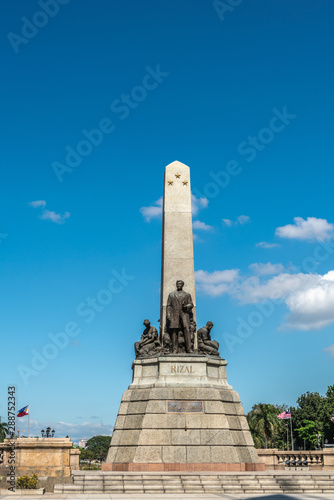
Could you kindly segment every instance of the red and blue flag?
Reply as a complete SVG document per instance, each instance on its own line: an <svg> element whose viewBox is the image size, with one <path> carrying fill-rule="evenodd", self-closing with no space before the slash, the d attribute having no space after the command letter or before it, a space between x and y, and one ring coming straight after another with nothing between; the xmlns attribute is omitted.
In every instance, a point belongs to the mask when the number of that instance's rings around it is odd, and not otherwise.
<svg viewBox="0 0 334 500"><path fill-rule="evenodd" d="M280 413L282 414L277 415L277 418L280 419L290 419L291 417L291 412L283 411L285 412Z"/></svg>
<svg viewBox="0 0 334 500"><path fill-rule="evenodd" d="M17 417L22 417L28 415L29 415L29 409L30 405L28 405L22 408L18 411Z"/></svg>

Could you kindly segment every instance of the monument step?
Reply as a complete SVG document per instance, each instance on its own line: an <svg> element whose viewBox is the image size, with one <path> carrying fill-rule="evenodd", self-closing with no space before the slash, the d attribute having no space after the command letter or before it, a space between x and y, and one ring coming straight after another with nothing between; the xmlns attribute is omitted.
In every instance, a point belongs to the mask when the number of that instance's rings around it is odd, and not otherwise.
<svg viewBox="0 0 334 500"><path fill-rule="evenodd" d="M257 489L243 489L243 493L248 494L263 494L264 492L264 490L259 488Z"/></svg>
<svg viewBox="0 0 334 500"><path fill-rule="evenodd" d="M229 494L233 495L252 494L270 494L291 493L299 494L306 493L313 494L323 493L334 494L334 474L332 473L318 475L312 474L283 475L277 472L256 474L224 473L219 474L197 473L183 475L182 473L168 473L156 474L144 473L140 474L126 473L114 475L114 473L97 471L97 473L81 474L85 471L77 471L73 476L74 484L60 485L55 486L55 492L60 494L73 493L97 494L101 493L112 494L150 494L154 495L166 493L175 494Z"/></svg>
<svg viewBox="0 0 334 500"><path fill-rule="evenodd" d="M69 492L80 492L83 488L79 486L71 484L67 484L66 486L66 490ZM55 485L54 489L55 493L56 491L61 492L59 491L63 490L65 485Z"/></svg>

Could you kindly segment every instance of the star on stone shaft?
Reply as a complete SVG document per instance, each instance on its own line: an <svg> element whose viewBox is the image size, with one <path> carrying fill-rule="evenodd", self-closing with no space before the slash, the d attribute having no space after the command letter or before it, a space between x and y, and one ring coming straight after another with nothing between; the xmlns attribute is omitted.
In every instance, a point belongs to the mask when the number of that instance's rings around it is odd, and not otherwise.
<svg viewBox="0 0 334 500"><path fill-rule="evenodd" d="M171 185L173 184L173 181L169 180L168 179L168 184Z"/></svg>
<svg viewBox="0 0 334 500"><path fill-rule="evenodd" d="M179 174L175 174L176 179L177 178L180 178L182 176Z"/></svg>
<svg viewBox="0 0 334 500"><path fill-rule="evenodd" d="M188 183L188 181L183 181L183 185L187 185Z"/></svg>

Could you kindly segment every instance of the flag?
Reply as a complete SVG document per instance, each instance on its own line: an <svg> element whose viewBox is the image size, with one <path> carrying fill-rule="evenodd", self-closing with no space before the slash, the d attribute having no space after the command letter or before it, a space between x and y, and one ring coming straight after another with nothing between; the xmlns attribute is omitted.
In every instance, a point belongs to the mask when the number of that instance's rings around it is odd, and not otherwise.
<svg viewBox="0 0 334 500"><path fill-rule="evenodd" d="M25 416L29 414L29 409L30 405L28 405L24 407L18 411L17 417L21 417Z"/></svg>
<svg viewBox="0 0 334 500"><path fill-rule="evenodd" d="M331 421L334 422L334 413L331 417Z"/></svg>
<svg viewBox="0 0 334 500"><path fill-rule="evenodd" d="M291 412L283 411L285 412L280 413L282 414L277 415L277 418L280 419L290 419L291 417Z"/></svg>

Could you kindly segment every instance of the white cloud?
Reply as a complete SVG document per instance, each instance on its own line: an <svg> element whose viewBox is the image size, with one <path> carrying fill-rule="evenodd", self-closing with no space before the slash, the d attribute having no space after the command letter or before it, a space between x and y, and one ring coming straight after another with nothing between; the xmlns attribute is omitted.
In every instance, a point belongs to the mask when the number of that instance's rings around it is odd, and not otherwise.
<svg viewBox="0 0 334 500"><path fill-rule="evenodd" d="M113 429L113 425L109 424L86 422L77 423L55 422L49 422L45 423L34 420L30 420L30 436L41 436L41 429L45 429L49 426L56 431L55 433L55 437L65 437L67 434L73 442L77 442L81 439L88 439L96 435L106 435L111 436ZM26 432L22 434L26 436Z"/></svg>
<svg viewBox="0 0 334 500"><path fill-rule="evenodd" d="M40 216L41 219L46 220L50 220L53 222L60 224L64 223L66 219L70 217L70 213L68 212L66 212L62 215L53 211L45 210L43 210L43 212Z"/></svg>
<svg viewBox="0 0 334 500"><path fill-rule="evenodd" d="M233 225L243 225L249 222L250 222L250 217L245 215L241 215L239 216L238 216L236 221L234 221L230 219L222 219L223 223L227 226L230 227Z"/></svg>
<svg viewBox="0 0 334 500"><path fill-rule="evenodd" d="M310 274L294 274L282 273L266 280L263 280L258 276L252 276L243 280L235 291L234 296L236 298L243 303L255 303L264 301L270 299L272 300L285 299L295 292L314 283L314 275Z"/></svg>
<svg viewBox="0 0 334 500"><path fill-rule="evenodd" d="M277 228L275 234L280 237L284 238L311 241L325 241L332 238L334 229L334 224L328 223L327 219L318 219L313 217L309 217L305 220L300 217L294 217L294 224L289 224L285 226Z"/></svg>
<svg viewBox="0 0 334 500"><path fill-rule="evenodd" d="M330 352L330 353L334 360L334 344L332 344L332 345L324 349L324 351Z"/></svg>
<svg viewBox="0 0 334 500"><path fill-rule="evenodd" d="M205 231L209 231L213 230L213 227L205 223L198 220L197 220L193 222L193 229L196 229Z"/></svg>
<svg viewBox="0 0 334 500"><path fill-rule="evenodd" d="M241 215L237 217L237 221L242 225L246 223L250 222L250 217L245 215Z"/></svg>
<svg viewBox="0 0 334 500"><path fill-rule="evenodd" d="M202 291L206 294L213 296L218 296L228 292L233 284L237 279L239 274L239 270L235 269L230 269L232 270L216 271L210 273L206 271L200 270L195 272L195 277L197 290Z"/></svg>
<svg viewBox="0 0 334 500"><path fill-rule="evenodd" d="M144 207L140 208L140 211L147 222L150 222L152 219L161 217L162 213L163 197L161 197L155 202L153 206Z"/></svg>
<svg viewBox="0 0 334 500"><path fill-rule="evenodd" d="M42 207L43 209L46 205L46 201L44 200L35 200L37 201L33 201L28 204L34 208Z"/></svg>
<svg viewBox="0 0 334 500"><path fill-rule="evenodd" d="M263 241L258 243L257 242L256 246L259 247L267 249L278 247L281 245L274 243L270 243Z"/></svg>
<svg viewBox="0 0 334 500"><path fill-rule="evenodd" d="M163 196L152 205L147 207L140 207L140 211L147 222L149 222L153 219L162 217ZM209 201L207 198L196 198L196 196L192 194L191 196L192 214L194 216L198 215L199 210L203 208L207 208Z"/></svg>
<svg viewBox="0 0 334 500"><path fill-rule="evenodd" d="M334 271L331 271L324 276L316 274L292 274L282 273L263 282L257 277L252 277L245 280L239 285L238 291L233 295L243 303L256 303L263 302L269 299L274 300L280 299L284 301L290 313L281 329L291 328L301 330L321 329L333 322L334 322Z"/></svg>
<svg viewBox="0 0 334 500"><path fill-rule="evenodd" d="M201 243L204 241L197 235L199 234L193 233L193 241L196 241L197 243Z"/></svg>
<svg viewBox="0 0 334 500"><path fill-rule="evenodd" d="M191 194L192 210L192 215L195 216L197 215L200 209L209 207L208 206L209 201L208 199L204 197L202 198L198 198L193 194Z"/></svg>
<svg viewBox="0 0 334 500"><path fill-rule="evenodd" d="M263 276L264 275L274 275L279 273L283 271L284 267L281 263L273 264L270 262L266 263L254 263L249 266L249 270L250 268L254 273L255 274Z"/></svg>
<svg viewBox="0 0 334 500"><path fill-rule="evenodd" d="M287 297L286 301L291 313L287 319L287 326L297 328L302 330L317 329L322 329L334 321L334 271L331 271L323 276L319 275L315 275L314 283L307 284L309 286L302 287Z"/></svg>
<svg viewBox="0 0 334 500"><path fill-rule="evenodd" d="M229 219L222 219L223 223L228 226L229 226L229 227L233 225L233 221Z"/></svg>
<svg viewBox="0 0 334 500"><path fill-rule="evenodd" d="M53 211L46 210L45 208L46 204L46 200L38 200L31 202L28 204L34 208L41 208L43 209L41 215L38 217L43 220L50 220L55 223L60 224L64 223L66 219L70 217L70 213L67 211L62 215Z"/></svg>
<svg viewBox="0 0 334 500"><path fill-rule="evenodd" d="M279 300L284 302L289 311L289 315L280 329L319 330L334 322L334 270L324 275L280 272L282 264L274 264L270 272L279 272L276 276L268 277L268 273L270 269L269 265L253 264L249 268L258 274L247 277L241 276L238 269L222 271L215 271L211 273L204 271L197 271L195 275L198 289L211 296L216 296L227 294L242 304L253 304L260 303L270 300L275 301Z"/></svg>

